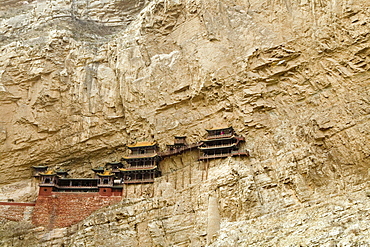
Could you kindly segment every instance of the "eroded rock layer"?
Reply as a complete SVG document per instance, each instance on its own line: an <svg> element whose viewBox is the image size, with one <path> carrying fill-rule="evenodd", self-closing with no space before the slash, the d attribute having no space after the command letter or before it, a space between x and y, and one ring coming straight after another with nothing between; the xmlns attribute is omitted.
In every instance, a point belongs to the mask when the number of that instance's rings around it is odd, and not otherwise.
<svg viewBox="0 0 370 247"><path fill-rule="evenodd" d="M84 1L16 1L7 0L0 8L0 146L0 180L3 199L29 200L35 197L36 185L30 181L32 165L45 164L70 170L71 176L90 176L90 169L109 161L118 161L126 151L125 144L145 140L158 142L163 147L172 141L173 135L186 135L189 144L204 139L206 128L230 125L246 139L245 148L251 153L249 158L230 158L206 163L197 161L197 154L192 152L164 160L161 164L164 175L151 186L134 186L127 188L136 199L125 198L122 203L103 209L78 225L49 232L45 229L33 228L25 221L22 229L37 232L37 237L21 230L3 235L4 244L13 244L18 235L31 244L67 243L77 246L81 243L119 246L130 241L138 246L203 246L209 244L216 246L271 246L342 244L360 244L369 241L359 233L368 231L363 222L368 204L366 195L369 169L370 92L369 71L370 40L369 29L370 4L364 0L353 1L337 0L292 1L222 0ZM294 221L295 214L298 224L286 225L283 220ZM349 199L350 193L356 193L356 201ZM353 208L362 209L360 213L353 212ZM15 230L19 226L8 222ZM312 224L317 230L307 230ZM339 224L330 226L328 220ZM301 232L308 237L298 237Z"/></svg>

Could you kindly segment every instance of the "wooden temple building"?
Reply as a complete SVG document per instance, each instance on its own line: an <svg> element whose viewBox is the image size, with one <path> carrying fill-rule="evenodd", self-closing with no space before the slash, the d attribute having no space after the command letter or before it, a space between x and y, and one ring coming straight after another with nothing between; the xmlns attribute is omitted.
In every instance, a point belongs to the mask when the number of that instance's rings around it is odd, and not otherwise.
<svg viewBox="0 0 370 247"><path fill-rule="evenodd" d="M40 172L35 172L37 173L33 176L39 179L39 195L47 196L52 194L52 192L99 192L99 195L104 196L121 196L123 188L121 184L114 183L114 174L110 171L104 171L101 173L96 172L96 178L67 178L68 172L64 170L46 170L47 166L45 171ZM38 167L33 169L37 171Z"/></svg>
<svg viewBox="0 0 370 247"><path fill-rule="evenodd" d="M206 161L211 159L222 158L233 156L249 156L248 151L244 151L240 149L240 144L245 141L244 137L236 135L233 127L226 127L222 128L208 129L206 139L193 144L187 144L185 136L175 136L174 144L169 144L164 152L158 152L158 146L156 142L138 142L132 145L127 145L130 153L122 158L122 162L112 162L106 163L104 167L92 168L95 174L95 178L69 178L66 170L49 170L46 165L33 166L33 176L39 180L39 195L50 195L54 192L98 192L100 196L122 196L124 184L138 184L153 183L155 178L161 176L161 172L159 168L159 162L163 159L170 156L181 154L186 151L192 150L196 148L200 151L199 158L200 161Z"/></svg>
<svg viewBox="0 0 370 247"><path fill-rule="evenodd" d="M131 154L123 157L123 159L128 165L124 168L119 169L122 175L123 183L125 184L146 183L150 183L154 182L154 178L160 176L160 172L158 168L160 157L158 154L158 146L156 142L139 142L132 145L126 146L131 150Z"/></svg>
<svg viewBox="0 0 370 247"><path fill-rule="evenodd" d="M47 171L48 167L49 166L42 165L38 165L40 166L32 166L33 170L33 177L38 178L36 179L40 179L41 176L40 173L45 173Z"/></svg>
<svg viewBox="0 0 370 247"><path fill-rule="evenodd" d="M208 134L205 140L202 140L202 144L198 148L201 152L200 157L199 155L199 160L205 160L235 156L247 156L249 155L247 151L240 151L240 144L245 141L244 137L239 136L235 134L233 127L225 127L221 128L210 129L206 130Z"/></svg>
<svg viewBox="0 0 370 247"><path fill-rule="evenodd" d="M170 156L180 154L186 151L188 151L197 148L200 144L201 143L188 144L186 141L186 136L175 136L174 139L174 144L167 144L167 150L163 152L159 153L160 158L163 159Z"/></svg>
<svg viewBox="0 0 370 247"><path fill-rule="evenodd" d="M175 151L181 149L182 149L187 146L188 146L186 142L186 136L176 136L174 137L175 141L174 139L174 144L168 144L166 145L168 150L171 151Z"/></svg>

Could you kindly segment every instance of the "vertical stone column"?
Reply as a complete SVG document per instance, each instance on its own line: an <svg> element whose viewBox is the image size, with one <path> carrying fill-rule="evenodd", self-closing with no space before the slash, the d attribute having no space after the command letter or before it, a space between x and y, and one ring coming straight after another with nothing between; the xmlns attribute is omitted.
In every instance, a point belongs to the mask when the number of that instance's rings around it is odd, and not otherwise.
<svg viewBox="0 0 370 247"><path fill-rule="evenodd" d="M214 192L213 194L212 193L209 197L208 208L208 212L207 231L207 244L210 244L214 236L220 229L220 223L221 219L218 204L218 199Z"/></svg>

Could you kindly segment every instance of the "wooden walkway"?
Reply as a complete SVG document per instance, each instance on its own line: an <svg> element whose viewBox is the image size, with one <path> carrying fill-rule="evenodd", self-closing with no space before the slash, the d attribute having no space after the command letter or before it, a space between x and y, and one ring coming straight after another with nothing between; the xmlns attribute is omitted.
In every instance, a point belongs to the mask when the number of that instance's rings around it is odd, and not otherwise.
<svg viewBox="0 0 370 247"><path fill-rule="evenodd" d="M168 157L174 155L180 154L187 151L191 150L198 147L203 144L202 142L198 142L198 143L187 145L180 148L174 149L175 150L170 150L163 152L158 153L158 155L162 158Z"/></svg>
<svg viewBox="0 0 370 247"><path fill-rule="evenodd" d="M211 159L224 158L234 156L249 156L249 152L247 151L239 151L235 152L222 154L208 155L203 155L199 157L199 160L206 160Z"/></svg>

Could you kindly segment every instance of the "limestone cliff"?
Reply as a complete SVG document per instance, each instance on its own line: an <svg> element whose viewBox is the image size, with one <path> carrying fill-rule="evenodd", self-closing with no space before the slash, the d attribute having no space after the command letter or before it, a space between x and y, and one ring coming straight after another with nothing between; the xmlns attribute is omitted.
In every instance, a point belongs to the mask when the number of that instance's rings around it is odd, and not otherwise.
<svg viewBox="0 0 370 247"><path fill-rule="evenodd" d="M172 140L173 135L188 135L188 142L198 142L205 134L204 128L232 125L238 133L246 138L245 148L249 150L251 157L219 160L206 164L198 162L194 153L165 160L162 165L165 174L149 188L132 188L135 199L126 198L121 203L98 212L78 225L49 232L25 224L28 230L2 234L4 245L28 243L47 246L51 244L73 246L152 246L336 246L356 246L369 243L367 221L368 200L365 193L368 186L370 148L369 144L370 82L369 63L370 47L370 3L365 0L288 0L284 1L270 0L155 0L151 1L117 0L110 1L96 0L46 0L28 1L6 0L0 7L0 156L0 180L3 199L25 200L35 197L35 187L30 182L31 166L42 163L71 170L72 175L88 175L89 169L108 161L118 161L126 151L125 144L141 140L155 140L163 147ZM16 229L22 229L12 222L7 222Z"/></svg>

